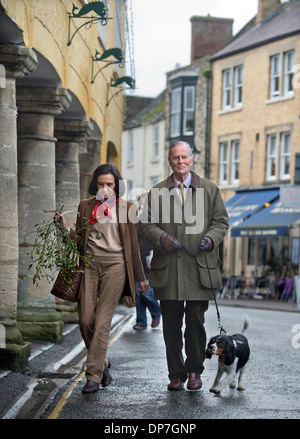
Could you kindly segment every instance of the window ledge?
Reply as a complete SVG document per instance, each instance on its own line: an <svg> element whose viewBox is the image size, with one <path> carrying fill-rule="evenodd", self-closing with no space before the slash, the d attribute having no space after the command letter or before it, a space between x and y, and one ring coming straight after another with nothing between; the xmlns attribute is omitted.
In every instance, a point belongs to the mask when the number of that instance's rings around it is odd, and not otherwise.
<svg viewBox="0 0 300 439"><path fill-rule="evenodd" d="M294 99L294 93L291 93L291 94L283 96L276 97L269 99L266 100L265 103L267 105L282 102L289 100Z"/></svg>
<svg viewBox="0 0 300 439"><path fill-rule="evenodd" d="M241 105L236 107L231 107L227 109L225 109L218 111L218 115L221 115L230 113L240 111L243 109L243 106Z"/></svg>
<svg viewBox="0 0 300 439"><path fill-rule="evenodd" d="M222 189L235 189L239 187L239 183L219 183L219 188Z"/></svg>

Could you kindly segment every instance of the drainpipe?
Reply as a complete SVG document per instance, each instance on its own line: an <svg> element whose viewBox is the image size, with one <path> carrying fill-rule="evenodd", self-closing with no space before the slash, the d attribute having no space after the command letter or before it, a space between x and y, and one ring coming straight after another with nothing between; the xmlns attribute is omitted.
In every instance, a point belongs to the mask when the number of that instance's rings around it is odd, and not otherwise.
<svg viewBox="0 0 300 439"><path fill-rule="evenodd" d="M206 106L206 118L205 141L205 165L204 163L205 178L209 179L210 173L210 153L211 131L211 113L212 101L211 103L212 95L212 69L209 70L211 71L206 71L204 77L205 75L207 83Z"/></svg>

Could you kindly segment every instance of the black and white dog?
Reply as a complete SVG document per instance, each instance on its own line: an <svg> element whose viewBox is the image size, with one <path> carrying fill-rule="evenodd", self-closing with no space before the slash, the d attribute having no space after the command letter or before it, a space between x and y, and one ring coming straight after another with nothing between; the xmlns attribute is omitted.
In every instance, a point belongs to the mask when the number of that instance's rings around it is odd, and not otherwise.
<svg viewBox="0 0 300 439"><path fill-rule="evenodd" d="M207 346L206 353L206 358L210 359L214 353L219 356L218 361L218 369L216 377L212 386L209 391L216 394L220 394L225 385L229 383L230 388L235 388L235 381L238 374L238 385L237 390L245 390L242 383L242 378L245 366L249 359L250 354L250 350L247 339L243 334L235 334L231 336L223 335L218 335L211 338ZM245 315L244 325L242 332L243 333L250 327L250 321L249 317ZM224 372L228 375L221 380L221 379Z"/></svg>

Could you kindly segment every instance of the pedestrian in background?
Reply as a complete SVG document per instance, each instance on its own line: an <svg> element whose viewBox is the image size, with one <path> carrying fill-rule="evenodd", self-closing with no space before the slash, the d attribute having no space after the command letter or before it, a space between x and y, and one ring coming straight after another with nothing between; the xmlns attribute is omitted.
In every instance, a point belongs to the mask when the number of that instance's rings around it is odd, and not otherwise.
<svg viewBox="0 0 300 439"><path fill-rule="evenodd" d="M163 327L163 334L166 347L167 362L170 382L167 390L180 390L184 388L183 384L188 378L187 389L192 390L199 390L202 386L201 374L204 369L205 350L206 346L205 315L210 300L214 300L203 252L198 246L205 247L213 285L216 290L222 285L219 267L219 245L222 241L228 228L228 216L219 189L216 184L191 172L194 158L189 143L177 142L170 147L168 159L173 172L168 178L152 188L148 194L147 205L141 216L141 226L143 235L153 247L153 255L149 280L154 292L154 297L160 301ZM199 217L203 218L202 228L197 226L193 229L185 214L189 206L195 214L195 225ZM184 361L182 330L184 314L185 316L185 330L184 334L186 359ZM179 203L182 215L180 221L175 220L178 210ZM164 203L162 193L170 193L169 200ZM201 205L196 204L198 195L203 196Z"/></svg>
<svg viewBox="0 0 300 439"><path fill-rule="evenodd" d="M148 287L141 262L137 235L138 224L131 221L129 212L134 205L120 197L122 193L122 178L116 166L110 162L99 166L94 172L89 188L89 192L92 197L81 201L78 208L77 222L75 232L69 228L63 215L56 213L57 226L61 228L61 223L70 233L71 238L77 241L79 252L86 257L90 254L95 262L91 267L85 267L79 293L78 310L80 330L88 352L87 358L86 377L87 381L81 392L85 393L93 393L99 390L99 383L104 387L109 385L112 379L109 370L110 364L106 357L112 318L117 304L122 296L130 296L133 304L135 303L135 281L139 282L139 286L142 292L146 294ZM120 216L124 219L119 221ZM127 222L123 220L127 217Z"/></svg>
<svg viewBox="0 0 300 439"><path fill-rule="evenodd" d="M151 327L154 328L158 326L160 322L160 318L161 314L159 302L154 298L154 292L150 284L147 294L143 294L139 289L137 282L136 284L136 323L133 327L133 329L138 330L142 330L147 328L147 308L151 314L152 320ZM152 251L152 246L142 237L140 227L138 233L138 238L140 249L142 263L147 282L148 282L150 271L149 264L150 258ZM144 207L145 198L147 197L147 193L141 195L138 199L140 213L143 211Z"/></svg>

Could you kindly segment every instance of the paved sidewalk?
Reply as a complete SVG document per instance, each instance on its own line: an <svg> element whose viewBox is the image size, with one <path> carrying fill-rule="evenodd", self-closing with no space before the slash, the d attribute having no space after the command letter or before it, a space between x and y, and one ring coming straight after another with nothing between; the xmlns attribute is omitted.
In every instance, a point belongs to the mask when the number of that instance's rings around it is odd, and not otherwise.
<svg viewBox="0 0 300 439"><path fill-rule="evenodd" d="M248 299L244 298L232 299L225 298L221 299L222 298L217 298L217 304L221 306L221 305L226 306L231 306L247 308L254 308L259 309L284 311L293 312L300 312L297 303L293 302L277 301L273 299Z"/></svg>
<svg viewBox="0 0 300 439"><path fill-rule="evenodd" d="M40 414L59 390L65 386L81 373L82 365L86 357L86 349L80 333L78 324L65 324L63 330L64 340L60 343L55 343L44 341L31 341L31 354L27 366L20 371L0 370L0 419L38 419ZM135 308L128 308L119 304L116 308L111 327L110 338L114 337L119 330L135 313Z"/></svg>

